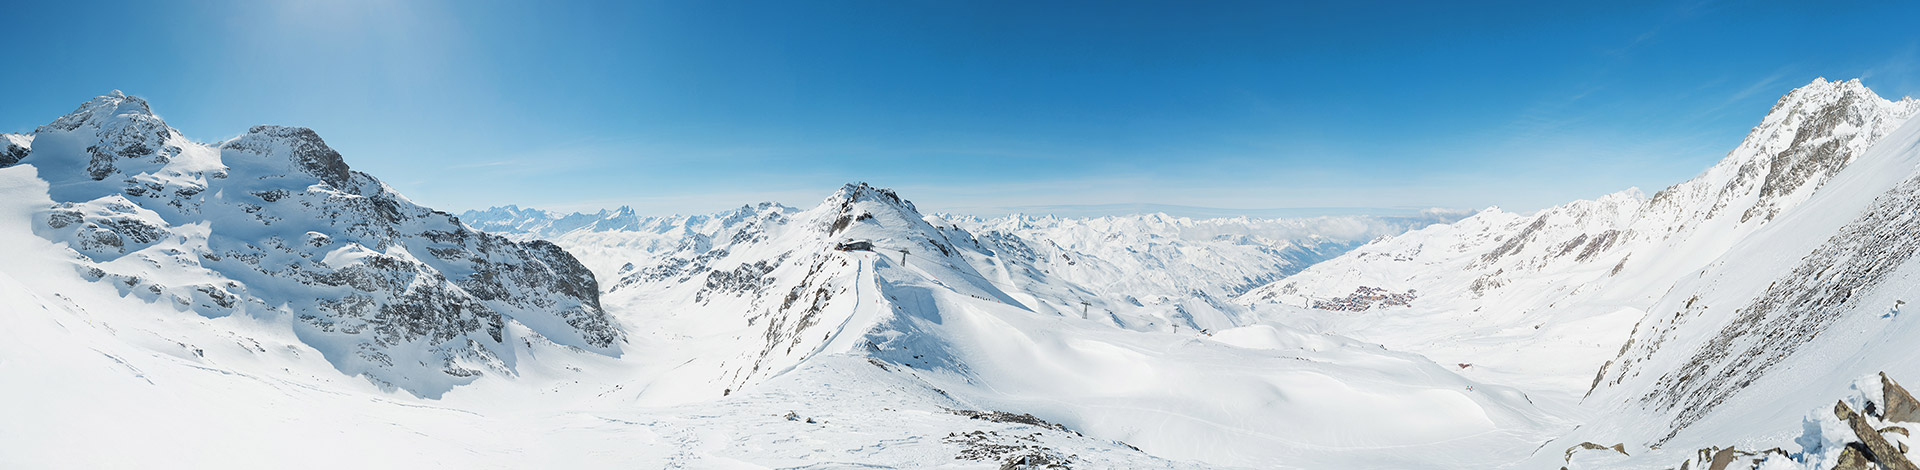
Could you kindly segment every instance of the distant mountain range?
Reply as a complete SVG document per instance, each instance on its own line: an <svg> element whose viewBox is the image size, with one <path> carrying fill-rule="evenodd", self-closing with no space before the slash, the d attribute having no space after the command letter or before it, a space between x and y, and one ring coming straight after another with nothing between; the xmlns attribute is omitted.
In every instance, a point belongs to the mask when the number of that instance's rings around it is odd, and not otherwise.
<svg viewBox="0 0 1920 470"><path fill-rule="evenodd" d="M1067 206L990 218L923 212L903 194L865 183L845 184L814 204L756 203L709 215L644 216L626 208L566 214L511 206L454 215L415 205L302 127L258 126L226 142L194 142L170 127L142 99L112 92L28 134L0 134L0 324L0 468L234 467L270 462L309 467L1020 468L1903 468L1920 405L1890 377L1920 377L1906 301L1920 296L1920 100L1884 100L1857 82L1818 80L1786 95L1723 161L1694 178L1649 195L1632 190L1535 212L1414 210L1340 214L1218 213L1177 205ZM1070 216L1076 210L1130 215Z"/></svg>

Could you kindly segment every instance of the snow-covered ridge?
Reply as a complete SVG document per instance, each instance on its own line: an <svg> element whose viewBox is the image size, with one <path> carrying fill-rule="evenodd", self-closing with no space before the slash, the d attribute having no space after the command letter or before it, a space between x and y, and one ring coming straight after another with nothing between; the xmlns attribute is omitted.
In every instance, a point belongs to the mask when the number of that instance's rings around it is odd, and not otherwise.
<svg viewBox="0 0 1920 470"><path fill-rule="evenodd" d="M699 216L651 217L637 215L631 208L624 206L611 210L602 210L595 213L575 213L561 214L544 210L509 205L478 211L467 211L459 215L462 220L477 229L494 233L522 235L539 238L552 238L576 231L600 232L615 231L632 231L637 232L669 230L673 227L699 224L705 221Z"/></svg>
<svg viewBox="0 0 1920 470"><path fill-rule="evenodd" d="M135 466L109 453L76 456L70 449L108 442L159 462L236 462L327 448L375 448L396 454L322 453L314 462L475 466L822 467L970 468L1064 463L1074 468L1668 468L1675 462L1726 462L1714 448L1783 449L1736 455L1733 464L1827 468L1851 446L1835 427L1855 422L1826 404L1840 396L1875 429L1845 433L1907 443L1868 372L1920 377L1904 300L1919 297L1920 126L1913 101L1881 101L1856 83L1821 81L1788 95L1725 162L1651 197L1634 189L1525 215L1491 209L1467 218L1189 219L1156 215L1093 218L1009 217L989 219L923 213L902 194L859 182L800 208L764 203L702 216L642 217L627 209L568 215L511 207L454 216L420 207L359 172L309 129L263 126L218 145L188 142L132 97L105 96L30 136L0 135L21 161L0 167L0 267L0 309L25 314L0 316L0 375L35 386L9 388L0 436L42 434L34 439L0 439L1 464ZM1369 240L1367 245L1227 302L1237 292Z"/></svg>
<svg viewBox="0 0 1920 470"><path fill-rule="evenodd" d="M466 228L448 214L415 205L372 176L355 171L311 129L259 125L238 138L215 144L192 142L167 125L144 100L117 92L93 99L28 136L7 136L2 166L27 167L50 186L46 195L54 204L43 211L33 231L70 249L72 268L127 295L212 317L240 314L266 319L291 319L290 328L343 372L424 396L435 396L484 374L514 375L514 325L525 325L530 336L605 354L619 354L623 333L600 308L596 278L571 256L548 242L519 243Z"/></svg>
<svg viewBox="0 0 1920 470"><path fill-rule="evenodd" d="M1169 308L1217 310L1232 297L1375 239L1432 224L1458 220L1471 212L1434 209L1409 216L1339 216L1264 219L1243 217L1196 219L1155 214L1086 218L1016 215L991 218L946 214L929 216L930 226L965 230L987 244L1004 248L998 256L1018 256L1039 272L1100 291L1115 293L1132 304L1164 305ZM741 238L764 236L754 225L781 224L799 209L768 202L709 215L651 217L637 215L625 207L593 213L562 213L510 206L463 212L459 218L470 226L519 239L549 239L580 255L602 278L623 280L609 283L610 290L664 274L662 266L636 279L630 271L656 265L695 266L706 252Z"/></svg>
<svg viewBox="0 0 1920 470"><path fill-rule="evenodd" d="M1912 178L1920 164L1920 100L1885 101L1857 82L1817 80L1784 96L1736 149L1702 174L1647 197L1633 190L1526 214L1489 210L1453 224L1437 225L1370 244L1241 297L1253 305L1342 306L1337 300L1372 292L1411 293L1408 304L1310 316L1279 308L1263 309L1282 321L1300 321L1461 366L1466 376L1520 386L1544 396L1553 391L1595 416L1577 431L1544 446L1532 463L1562 465L1557 450L1590 457L1593 468L1660 467L1695 449L1732 443L1751 450L1784 445L1812 397L1836 396L1851 379L1876 370L1913 375L1909 353L1913 329L1898 320L1901 299L1913 297L1913 213L1920 187ZM1575 450L1589 443L1618 444L1631 456ZM1832 449L1787 450L1788 458L1832 458Z"/></svg>
<svg viewBox="0 0 1920 470"><path fill-rule="evenodd" d="M1920 100L1885 101L1857 81L1818 80L1783 97L1741 144L1716 165L1697 176L1645 198L1634 188L1593 200L1577 201L1526 215L1490 209L1454 224L1431 227L1356 249L1348 255L1284 281L1249 293L1243 300L1306 305L1308 296L1328 297L1365 285L1449 294L1465 290L1480 298L1513 283L1526 273L1573 270L1590 264L1625 265L1633 251L1628 244L1696 248L1695 266L1725 249L1725 243L1695 240L1694 232L1715 240L1736 238L1802 202L1868 147L1920 110ZM1413 265L1448 265L1442 269L1418 268Z"/></svg>
<svg viewBox="0 0 1920 470"><path fill-rule="evenodd" d="M1856 81L1828 81L1821 78L1784 96L1732 152L1702 174L1647 197L1634 189L1521 215L1492 208L1455 223L1431 226L1369 244L1239 297L1242 303L1351 309L1363 291L1403 294L1412 298L1400 312L1368 311L1364 316L1450 326L1396 339L1362 336L1460 363L1500 361L1486 356L1487 349L1534 343L1562 357L1550 370L1534 370L1541 362L1518 356L1509 372L1552 382L1552 387L1581 392L1591 383L1592 371L1609 357L1640 314L1676 281L1723 255L1733 246L1804 202L1868 149L1920 110L1920 100L1885 101ZM1568 325L1574 318L1589 321L1583 328L1605 330L1594 337L1616 338L1580 344L1552 339L1551 325ZM1498 333L1525 338L1474 346L1465 341Z"/></svg>
<svg viewBox="0 0 1920 470"><path fill-rule="evenodd" d="M1244 217L1196 219L1155 214L1085 218L1015 215L988 219L954 216L945 217L974 232L1007 234L1028 242L1036 253L1035 260L1056 275L1106 290L1140 292L1155 295L1190 294L1225 300L1376 239L1434 224L1455 221L1472 213L1437 209L1406 217L1354 216L1261 219Z"/></svg>
<svg viewBox="0 0 1920 470"><path fill-rule="evenodd" d="M1647 308L1648 314L1600 371L1588 401L1622 424L1614 437L1651 446L1688 445L1704 441L1742 439L1750 448L1779 438L1781 423L1791 423L1813 406L1806 398L1840 396L1850 380L1879 370L1898 377L1920 373L1911 359L1912 339L1920 329L1902 319L1901 306L1916 295L1916 210L1920 210L1920 121L1909 121L1865 152L1795 209L1783 211L1772 224L1739 241L1723 256L1680 279Z"/></svg>
<svg viewBox="0 0 1920 470"><path fill-rule="evenodd" d="M625 313L635 339L661 363L677 365L630 394L637 403L679 404L765 393L798 372L828 364L869 366L918 381L972 407L1034 416L1099 439L1122 440L1158 456L1261 467L1350 461L1492 463L1526 448L1559 423L1543 417L1519 391L1466 382L1430 361L1331 336L1254 322L1245 308L1162 287L1166 299L1072 280L1064 269L1109 269L1116 278L1134 275L1092 256L1051 259L1060 253L1008 232L973 232L971 221L922 214L898 192L851 183L807 210L794 211L767 203L705 220L693 235L619 271L604 300L610 311ZM577 252L591 252L590 241L647 233L572 231L555 241ZM1427 449L1442 456L1377 455L1366 452L1375 445ZM1351 423L1347 433L1320 432L1335 423ZM1180 245L1179 250L1202 250L1207 244ZM1174 250L1164 239L1152 251Z"/></svg>

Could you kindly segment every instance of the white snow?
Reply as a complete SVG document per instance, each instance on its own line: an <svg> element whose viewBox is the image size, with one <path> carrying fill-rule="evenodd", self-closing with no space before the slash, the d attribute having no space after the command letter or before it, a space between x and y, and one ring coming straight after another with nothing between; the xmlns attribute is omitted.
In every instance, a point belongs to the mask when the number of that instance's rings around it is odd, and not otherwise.
<svg viewBox="0 0 1920 470"><path fill-rule="evenodd" d="M1524 215L1492 208L1467 217L1267 219L1188 219L1157 214L1098 218L926 215L893 191L853 183L805 209L765 203L707 216L642 217L627 209L566 215L509 206L451 217L416 206L374 178L327 165L297 128L263 128L219 145L196 144L163 125L140 100L115 93L7 144L33 153L0 171L0 370L0 468L255 467L699 468L1004 468L1064 463L1076 468L1643 468L1706 467L1712 450L1735 446L1744 468L1830 468L1854 432L1832 414L1832 402L1883 409L1877 372L1920 382L1919 326L1894 311L1920 294L1920 170L1920 101L1883 101L1856 82L1817 81L1788 95L1720 165L1649 197L1634 189ZM392 262L425 265L403 284L418 289L539 258L549 238L593 273L610 331L625 342L597 347L562 309L581 308L534 285L484 295L541 300L503 304L499 336L461 329L453 342L342 339L315 325L307 298L340 299L337 291L287 281L307 272ZM340 357L388 357L396 367L344 366ZM380 225L353 207L389 207L393 225ZM523 245L477 234L468 227L506 232ZM837 250L847 240L871 241L871 250Z"/></svg>

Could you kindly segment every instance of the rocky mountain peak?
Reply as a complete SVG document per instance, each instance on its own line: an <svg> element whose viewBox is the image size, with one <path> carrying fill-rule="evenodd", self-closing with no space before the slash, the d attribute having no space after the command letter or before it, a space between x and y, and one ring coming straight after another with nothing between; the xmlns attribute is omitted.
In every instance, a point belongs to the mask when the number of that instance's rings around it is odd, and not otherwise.
<svg viewBox="0 0 1920 470"><path fill-rule="evenodd" d="M351 171L338 152L330 148L315 132L308 128L267 125L253 126L247 134L222 144L220 148L246 151L255 154L289 159L295 167L336 187L346 188L351 178Z"/></svg>
<svg viewBox="0 0 1920 470"><path fill-rule="evenodd" d="M1879 140L1920 110L1920 102L1909 99L1895 102L1882 99L1858 80L1837 81L1817 80L1793 91L1779 101L1729 160L1737 160L1740 167L1731 186L1746 186L1758 179L1759 202L1741 214L1741 220L1771 219L1791 203L1781 199L1821 186L1873 143Z"/></svg>
<svg viewBox="0 0 1920 470"><path fill-rule="evenodd" d="M1457 311L1516 318L1556 311L1576 296L1608 296L1642 286L1674 282L1709 263L1739 240L1809 201L1818 190L1920 110L1920 100L1884 101L1857 80L1837 81L1817 79L1784 95L1736 148L1703 173L1644 198L1633 189L1590 200L1575 201L1531 214L1517 214L1490 208L1460 222L1373 243L1243 296L1250 301L1313 305L1314 299L1340 298L1362 287L1414 291L1425 297L1462 299ZM1537 292L1562 286L1580 286L1528 301L1514 301L1512 292ZM1399 275L1399 269L1417 270L1417 275Z"/></svg>
<svg viewBox="0 0 1920 470"><path fill-rule="evenodd" d="M625 335L599 304L598 281L576 258L545 241L521 243L469 229L448 214L414 204L372 176L355 172L312 129L258 125L242 136L216 145L191 142L153 115L146 101L116 93L94 99L29 136L5 136L1 150L32 147L20 165L34 165L37 176L51 183L47 196L53 203L34 227L34 234L74 249L73 266L89 280L117 287L123 295L211 317L238 315L294 319L289 328L342 372L422 396L434 397L484 374L515 376L516 347L526 347L535 338L600 354L618 355Z"/></svg>
<svg viewBox="0 0 1920 470"><path fill-rule="evenodd" d="M74 111L36 129L34 135L70 134L87 144L88 161L85 175L95 181L100 181L131 166L146 169L166 164L179 154L181 147L168 141L178 138L178 134L153 112L145 100L116 91L112 94L96 97L83 104Z"/></svg>
<svg viewBox="0 0 1920 470"><path fill-rule="evenodd" d="M818 227L830 236L879 237L879 233L870 233L864 227L878 228L891 227L880 232L892 234L918 233L923 237L931 228L922 221L923 217L911 203L890 189L875 187L863 182L846 184L827 198L811 212L819 217Z"/></svg>
<svg viewBox="0 0 1920 470"><path fill-rule="evenodd" d="M36 134L53 130L70 131L85 126L102 127L111 126L117 121L153 122L164 128L165 124L152 111L147 102L141 98L126 95L115 89L111 94L96 97L83 104L75 110L36 130Z"/></svg>
<svg viewBox="0 0 1920 470"><path fill-rule="evenodd" d="M845 185L834 194L828 198L826 204L836 204L845 207L851 207L853 203L864 201L873 201L896 207L915 214L915 218L918 218L918 212L911 202L904 199L891 189L874 187L865 182L858 182Z"/></svg>

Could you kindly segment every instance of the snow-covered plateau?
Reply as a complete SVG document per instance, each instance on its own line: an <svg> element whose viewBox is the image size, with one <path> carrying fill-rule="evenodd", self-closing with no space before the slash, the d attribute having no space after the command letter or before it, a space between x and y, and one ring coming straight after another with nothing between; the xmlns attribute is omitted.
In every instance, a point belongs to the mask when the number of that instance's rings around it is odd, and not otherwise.
<svg viewBox="0 0 1920 470"><path fill-rule="evenodd" d="M300 127L258 126L231 140L196 143L167 125L143 100L114 91L28 134L0 137L0 347L0 468L1563 468L1908 468L1908 437L1920 407L1898 381L1920 381L1920 330L1900 309L1920 291L1920 122L1920 100L1886 101L1858 82L1818 80L1787 94L1719 165L1648 197L1635 189L1531 213L1428 211L1406 216L1192 219L1156 214L1087 218L1017 215L989 218L922 212L899 192L855 182L798 208L768 201L710 215L649 217L624 209L568 214L509 206L454 215L414 204Z"/></svg>

